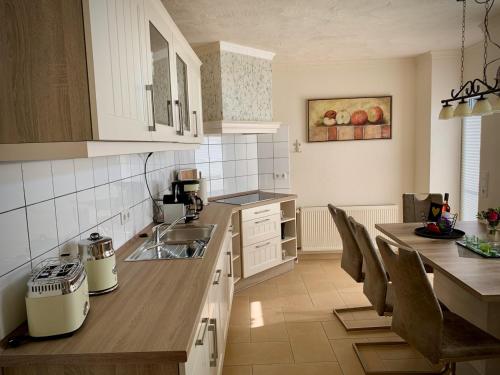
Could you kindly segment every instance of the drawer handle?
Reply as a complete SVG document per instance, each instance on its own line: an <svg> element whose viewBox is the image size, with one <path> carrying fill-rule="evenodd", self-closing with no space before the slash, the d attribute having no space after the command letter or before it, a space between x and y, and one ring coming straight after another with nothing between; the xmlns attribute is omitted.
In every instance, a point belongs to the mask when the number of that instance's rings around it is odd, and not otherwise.
<svg viewBox="0 0 500 375"><path fill-rule="evenodd" d="M182 102L179 100L175 100L175 104L177 105L178 109L179 128L176 132L179 135L184 135L184 119L182 106Z"/></svg>
<svg viewBox="0 0 500 375"><path fill-rule="evenodd" d="M232 255L231 251L229 251L225 254L227 254L229 258L229 266L230 270L229 271L228 277L233 277L233 268Z"/></svg>
<svg viewBox="0 0 500 375"><path fill-rule="evenodd" d="M261 245L255 246L257 248L261 248L266 246L270 244L272 242L267 242Z"/></svg>
<svg viewBox="0 0 500 375"><path fill-rule="evenodd" d="M154 88L153 84L147 84L146 86L145 84L146 91L150 91L151 93L151 104L152 122L153 124L148 127L148 130L151 131L156 131L155 111L154 104Z"/></svg>
<svg viewBox="0 0 500 375"><path fill-rule="evenodd" d="M194 137L198 137L199 136L198 129L198 118L197 111L193 111L193 113L195 121L195 129L196 133L195 133Z"/></svg>
<svg viewBox="0 0 500 375"><path fill-rule="evenodd" d="M269 209L265 209L267 210L263 210L254 212L254 214L259 214L263 213L268 212L271 210Z"/></svg>
<svg viewBox="0 0 500 375"><path fill-rule="evenodd" d="M220 280L222 273L222 269L221 271L220 269L216 271L216 276L217 276L215 280L213 281L213 285L218 285L220 284Z"/></svg>
<svg viewBox="0 0 500 375"><path fill-rule="evenodd" d="M217 367L218 351L217 329L217 320L215 319L210 319L210 322L209 331L213 332L214 351L211 355L210 363L210 367Z"/></svg>
<svg viewBox="0 0 500 375"><path fill-rule="evenodd" d="M266 219L265 219L258 221L253 222L256 224L258 224L263 223L271 220L268 218Z"/></svg>
<svg viewBox="0 0 500 375"><path fill-rule="evenodd" d="M202 320L202 324L204 324L204 327L202 331L202 336L200 340L198 337L195 343L195 346L204 345L204 342L207 330L209 323L209 318L203 318Z"/></svg>

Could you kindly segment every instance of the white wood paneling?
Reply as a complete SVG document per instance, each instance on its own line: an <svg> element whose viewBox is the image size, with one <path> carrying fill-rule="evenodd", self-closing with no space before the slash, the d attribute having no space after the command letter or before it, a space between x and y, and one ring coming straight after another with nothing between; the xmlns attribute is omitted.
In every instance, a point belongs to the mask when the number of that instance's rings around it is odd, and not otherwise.
<svg viewBox="0 0 500 375"><path fill-rule="evenodd" d="M266 241L248 246L243 247L243 277L248 277L258 273L281 263L281 241L279 237L276 237Z"/></svg>

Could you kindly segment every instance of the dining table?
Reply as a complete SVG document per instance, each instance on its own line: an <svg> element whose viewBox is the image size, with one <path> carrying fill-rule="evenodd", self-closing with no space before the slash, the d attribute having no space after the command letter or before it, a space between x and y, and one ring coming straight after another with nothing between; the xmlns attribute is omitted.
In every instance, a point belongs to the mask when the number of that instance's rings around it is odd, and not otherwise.
<svg viewBox="0 0 500 375"><path fill-rule="evenodd" d="M391 223L387 224L376 224L376 229L396 243L409 247L418 252L424 264L433 268L433 288L439 300L449 309L480 328L500 339L500 258L486 258L458 244L455 239L451 240L437 239L422 237L415 234L415 228L422 227L423 223ZM467 364L457 365L457 374L471 374L470 367L474 368L477 373L487 375L500 374L500 359L490 359L471 362ZM454 227L463 231L468 235L473 235L486 239L488 235L486 225L476 221L458 221Z"/></svg>

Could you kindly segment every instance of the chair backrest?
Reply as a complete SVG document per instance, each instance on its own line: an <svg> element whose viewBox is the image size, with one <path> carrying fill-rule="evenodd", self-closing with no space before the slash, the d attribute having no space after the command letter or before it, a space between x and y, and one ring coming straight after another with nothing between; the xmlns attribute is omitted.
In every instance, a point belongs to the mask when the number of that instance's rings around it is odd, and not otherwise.
<svg viewBox="0 0 500 375"><path fill-rule="evenodd" d="M403 198L403 223L421 222L423 214L426 218L430 209L431 202L436 203L443 204L443 199L442 194L436 193L431 193L427 195L424 199L419 199L415 193L405 193L402 198Z"/></svg>
<svg viewBox="0 0 500 375"><path fill-rule="evenodd" d="M355 238L353 229L344 210L329 204L328 208L332 216L341 237L343 248L341 260L341 267L357 282L363 282L363 258Z"/></svg>
<svg viewBox="0 0 500 375"><path fill-rule="evenodd" d="M395 304L391 329L432 362L437 363L441 357L440 353L443 323L443 314L437 298L428 279L422 262L417 252L409 248L394 243L378 235L376 240L386 268L389 274L395 294ZM398 248L397 255L389 246L394 246Z"/></svg>
<svg viewBox="0 0 500 375"><path fill-rule="evenodd" d="M353 226L356 239L364 261L364 271L363 292L372 304L379 315L383 316L385 312L391 312L393 308L389 308L386 303L388 283L386 272L380 257L365 226L354 219L351 216L349 219Z"/></svg>

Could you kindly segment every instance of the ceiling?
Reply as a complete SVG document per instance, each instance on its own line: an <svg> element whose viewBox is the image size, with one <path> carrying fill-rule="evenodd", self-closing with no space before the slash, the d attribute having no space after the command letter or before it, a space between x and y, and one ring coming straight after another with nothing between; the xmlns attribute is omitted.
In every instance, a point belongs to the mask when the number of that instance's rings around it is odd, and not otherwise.
<svg viewBox="0 0 500 375"><path fill-rule="evenodd" d="M312 62L321 63L331 61L373 58L385 58L411 56L433 50L457 48L460 44L461 3L454 0L188 0L162 0L174 20L190 43L196 45L221 40L276 52L275 62ZM467 46L482 39L482 33L478 27L484 15L484 7L469 1L467 5ZM500 13L499 0L490 14Z"/></svg>

